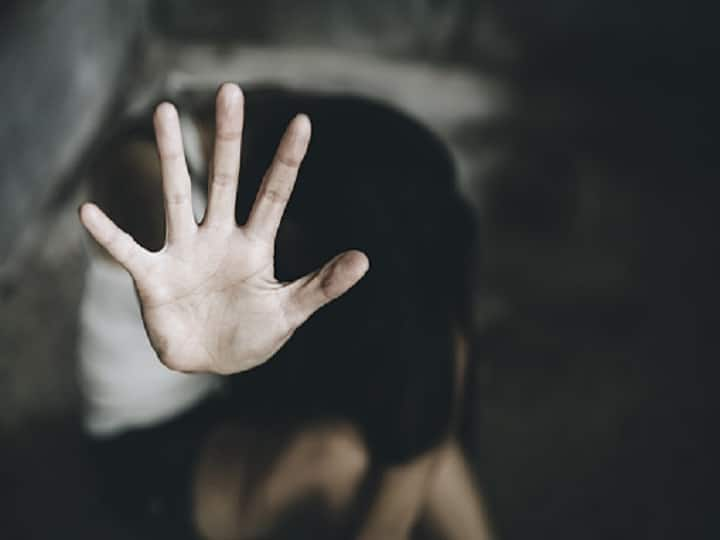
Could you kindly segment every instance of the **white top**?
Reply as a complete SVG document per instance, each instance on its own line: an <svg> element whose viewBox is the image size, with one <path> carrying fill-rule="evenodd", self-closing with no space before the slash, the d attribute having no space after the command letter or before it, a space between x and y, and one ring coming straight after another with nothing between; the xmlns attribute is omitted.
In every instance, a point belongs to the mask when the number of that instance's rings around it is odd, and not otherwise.
<svg viewBox="0 0 720 540"><path fill-rule="evenodd" d="M85 289L80 308L79 373L80 386L86 402L84 421L87 431L96 436L108 436L134 428L150 426L168 419L191 407L219 386L221 377L207 374L185 374L171 371L162 365L148 340L142 321L138 302L131 277L119 266L98 258L92 258L87 272Z"/></svg>

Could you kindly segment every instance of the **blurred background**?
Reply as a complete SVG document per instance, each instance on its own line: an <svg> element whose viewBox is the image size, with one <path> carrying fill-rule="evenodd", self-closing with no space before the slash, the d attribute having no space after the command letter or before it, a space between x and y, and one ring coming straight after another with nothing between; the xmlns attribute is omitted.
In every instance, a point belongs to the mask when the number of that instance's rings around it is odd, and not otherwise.
<svg viewBox="0 0 720 540"><path fill-rule="evenodd" d="M461 190L476 212L481 243L475 275L471 399L463 434L499 538L718 538L716 487L711 479L717 438L712 384L718 372L710 346L717 160L710 110L718 94L715 79L718 48L714 18L686 2L484 0L294 1L166 0L6 0L0 4L0 462L0 538L112 538L95 504L95 486L81 442L80 400L75 380L77 311L86 263L76 209L84 194L79 172L103 129L127 113L187 90L213 90L223 79L247 83L275 82L293 88L356 93L391 103L430 126L450 146L458 166Z"/></svg>

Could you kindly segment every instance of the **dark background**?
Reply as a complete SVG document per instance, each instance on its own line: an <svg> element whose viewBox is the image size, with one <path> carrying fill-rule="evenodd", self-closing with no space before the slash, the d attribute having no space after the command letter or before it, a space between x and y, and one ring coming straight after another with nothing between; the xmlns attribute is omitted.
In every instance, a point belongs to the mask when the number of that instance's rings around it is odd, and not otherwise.
<svg viewBox="0 0 720 540"><path fill-rule="evenodd" d="M113 537L104 527L80 439L79 400L74 381L76 313L85 262L74 207L83 196L78 171L101 130L137 100L154 99L173 85L156 73L177 64L188 70L190 52L202 49L199 62L224 62L240 49L333 51L334 58L372 58L360 92L382 98L388 87L373 83L372 65L457 75L489 100L484 115L466 115L473 103L445 103L457 96L421 92L407 109L431 125L448 142L460 165L462 190L477 212L481 245L476 273L472 392L465 438L500 538L718 538L716 486L711 476L717 440L712 385L718 373L710 343L713 306L717 161L711 111L717 95L717 32L713 13L682 2L401 0L374 3L351 0L240 2L41 0L0 4L0 447L0 538ZM333 63L319 71L303 80L304 87L333 88ZM400 103L412 90L399 75L391 102ZM456 106L458 115L437 115Z"/></svg>

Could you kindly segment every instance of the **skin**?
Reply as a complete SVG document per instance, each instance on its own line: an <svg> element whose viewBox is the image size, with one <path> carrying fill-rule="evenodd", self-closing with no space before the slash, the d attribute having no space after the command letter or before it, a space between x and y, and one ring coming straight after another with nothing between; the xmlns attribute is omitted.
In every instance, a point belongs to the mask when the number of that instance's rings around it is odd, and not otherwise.
<svg viewBox="0 0 720 540"><path fill-rule="evenodd" d="M482 497L460 447L452 434L444 443L409 462L380 470L374 469L369 451L360 435L350 424L335 423L310 425L287 433L286 428L267 427L250 429L231 424L219 427L209 439L198 461L194 476L194 521L201 536L209 540L240 540L256 537L282 523L285 512L314 497L319 497L324 505L327 530L343 530L344 523L357 521L357 527L346 531L340 538L401 540L412 536L412 531L419 520L438 538L450 540L490 540L492 536ZM456 345L458 387L467 360L464 340L458 338ZM375 475L379 482L366 501L356 498L367 475ZM269 457L269 466L261 465Z"/></svg>
<svg viewBox="0 0 720 540"><path fill-rule="evenodd" d="M91 202L80 208L80 220L99 244L132 275L137 291L148 336L161 361L171 369L187 372L237 373L267 361L317 309L348 291L368 271L369 263L363 252L351 251L340 254L319 270L290 283L279 283L274 276L274 239L311 137L310 119L300 114L291 122L264 177L247 222L239 227L234 218L242 138L244 99L238 86L224 83L217 94L215 144L210 166L208 209L200 224L193 219L190 184L177 112L169 102L156 107L154 122L161 167L167 231L165 245L157 253L145 250ZM194 480L194 520L200 533L209 540L244 539L270 526L287 509L310 494L321 494L331 514L340 519L352 511L356 492L371 466L368 450L352 426L334 425L301 430L282 448L273 447L287 437L265 431L245 434L235 426L224 426L209 439L198 462ZM481 499L468 478L470 474L457 445L451 440L409 463L380 471L380 480L354 537L399 539L408 537L419 515L423 515L442 538L489 538ZM250 485L245 481L251 464L260 461L246 454L259 444L262 451L274 455L273 466ZM460 364L464 363L464 346L459 347Z"/></svg>
<svg viewBox="0 0 720 540"><path fill-rule="evenodd" d="M162 174L167 233L164 247L158 252L148 252L117 226L93 203L85 203L80 209L81 222L100 245L131 274L137 290L147 333L160 361L170 369L186 372L238 373L266 362L316 310L349 290L369 269L369 261L365 254L354 250L340 254L319 270L290 283L277 282L274 273L274 246L275 236L310 140L311 126L307 115L298 115L293 119L282 138L273 161L265 175L247 222L239 227L235 220L235 206L242 139L244 99L240 87L226 82L217 93L215 146L210 168L208 208L202 221L197 224L192 214L190 177L187 169L177 110L169 103L160 103L153 116Z"/></svg>

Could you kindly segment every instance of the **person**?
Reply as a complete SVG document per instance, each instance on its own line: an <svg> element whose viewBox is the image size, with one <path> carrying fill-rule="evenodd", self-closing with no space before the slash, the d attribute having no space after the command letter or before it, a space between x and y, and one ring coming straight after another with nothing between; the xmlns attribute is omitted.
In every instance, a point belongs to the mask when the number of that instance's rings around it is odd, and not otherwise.
<svg viewBox="0 0 720 540"><path fill-rule="evenodd" d="M224 84L217 93L214 131L205 105L196 110L195 145L183 141L178 113L168 102L157 107L153 118L160 164L149 159L150 144L142 129L119 135L94 169L94 193L118 224L91 202L80 207L80 219L95 240L133 278L122 277L101 254L90 263L85 307L80 367L88 404L86 422L115 504L125 510L122 520L154 537L250 538L270 534L279 522L308 521L307 501L319 497L323 512L311 537L404 538L423 513L446 538L484 538L489 534L482 503L451 431L461 390L463 265L470 243L467 211L455 190L451 160L441 144L426 130L388 107L348 97L315 96L271 90L249 91L247 117L244 113L245 96L235 84ZM136 294L132 340L102 327L104 298L116 281L120 305ZM205 214L198 220L193 214L202 204L187 167L186 152L208 155L214 138ZM325 134L315 140L313 153L305 159L310 137L310 119L304 114L293 117L273 157L271 142L293 110L307 110ZM373 256L373 270L367 275L370 260L365 252L349 249L316 270L307 270L348 242L355 242ZM129 348L143 327L152 348ZM289 200L303 162L303 189ZM242 133L246 138L240 175Z"/></svg>

